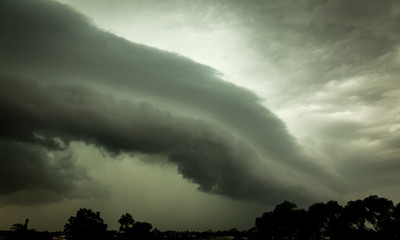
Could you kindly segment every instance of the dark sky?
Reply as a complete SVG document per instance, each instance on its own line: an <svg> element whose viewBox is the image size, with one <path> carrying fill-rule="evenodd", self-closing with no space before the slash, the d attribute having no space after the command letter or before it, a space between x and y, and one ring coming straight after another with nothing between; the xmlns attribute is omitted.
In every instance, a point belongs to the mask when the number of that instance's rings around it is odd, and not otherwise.
<svg viewBox="0 0 400 240"><path fill-rule="evenodd" d="M340 201L377 194L399 202L400 140L400 67L400 5L395 1L207 1L75 0L54 1L46 0L0 1L0 174L4 180L0 183L0 229L6 229L29 216L35 229L61 230L67 219L80 208L85 207L100 211L111 228L116 229L119 216L129 211L136 220L149 222L161 229L196 230L240 228L247 229L253 225L255 217L284 199L306 206L314 202L334 199Z"/></svg>

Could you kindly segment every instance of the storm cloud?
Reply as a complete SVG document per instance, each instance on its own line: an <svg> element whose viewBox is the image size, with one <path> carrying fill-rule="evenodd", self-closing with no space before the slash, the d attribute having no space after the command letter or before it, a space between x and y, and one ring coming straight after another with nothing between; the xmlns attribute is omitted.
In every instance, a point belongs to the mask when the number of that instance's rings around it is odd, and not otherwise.
<svg viewBox="0 0 400 240"><path fill-rule="evenodd" d="M0 187L0 227L5 228L28 217L42 225L34 228L61 230L65 219L82 206L99 208L111 227L121 212L132 212L165 229L200 230L234 227L248 229L260 212L282 200L290 200L306 207L308 203L329 199L341 201L377 194L399 202L400 85L398 80L400 56L400 4L393 0L375 1L371 0L283 1L155 0L67 0L45 1L12 0L0 2L0 173L3 178ZM47 218L34 220L39 215Z"/></svg>
<svg viewBox="0 0 400 240"><path fill-rule="evenodd" d="M0 19L1 33L0 85L1 137L2 141L1 166L7 166L5 171L22 173L17 175L5 175L6 181L14 184L1 185L0 192L2 196L18 191L38 189L68 193L74 184L72 176L62 166L55 169L46 153L68 151L71 141L84 142L104 150L113 156L125 153L137 153L162 156L177 166L178 171L185 178L197 184L200 190L209 193L219 194L235 199L246 199L265 204L271 204L284 199L295 199L301 202L309 202L313 199L323 199L336 194L339 188L335 177L305 154L294 138L288 132L284 123L273 113L261 105L260 100L254 93L223 80L221 74L215 70L178 55L133 43L94 27L85 17L58 3L47 1L17 1L1 1ZM18 155L8 153L19 149L23 154ZM321 179L311 187L306 183ZM27 174L26 168L31 165L35 167ZM72 163L67 167L75 168ZM69 159L60 159L60 163Z"/></svg>

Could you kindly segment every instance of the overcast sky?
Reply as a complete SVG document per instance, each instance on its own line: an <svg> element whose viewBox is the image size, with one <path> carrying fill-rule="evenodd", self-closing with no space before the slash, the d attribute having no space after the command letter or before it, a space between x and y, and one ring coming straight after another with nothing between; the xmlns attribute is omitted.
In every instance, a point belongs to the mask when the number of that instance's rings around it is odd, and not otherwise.
<svg viewBox="0 0 400 240"><path fill-rule="evenodd" d="M30 218L32 229L61 230L69 217L84 207L99 211L111 229L118 229L117 219L128 211L139 221L148 221L159 229L198 230L237 228L243 230L253 226L255 217L284 200L290 200L305 208L317 201L337 200L341 202L374 194L400 201L400 68L400 4L395 0L323 1L306 0L302 1L176 0L58 0L15 0L0 2L0 177L0 229L7 229L14 223Z"/></svg>

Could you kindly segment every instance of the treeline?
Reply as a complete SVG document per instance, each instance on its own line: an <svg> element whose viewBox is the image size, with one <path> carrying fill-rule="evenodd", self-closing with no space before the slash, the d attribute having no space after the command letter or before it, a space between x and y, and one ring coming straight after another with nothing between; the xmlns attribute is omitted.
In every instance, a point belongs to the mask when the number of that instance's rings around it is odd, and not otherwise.
<svg viewBox="0 0 400 240"><path fill-rule="evenodd" d="M201 239L266 240L282 240L286 239L299 240L332 240L361 239L370 240L374 239L391 240L400 239L400 204L396 205L390 200L373 195L362 200L350 201L344 206L339 205L335 200L324 203L314 203L307 209L298 208L294 202L285 201L275 206L273 210L265 213L255 219L255 227L247 231L240 232L235 229L215 232L210 231L204 232L179 232L173 231L161 232L153 228L151 223L135 221L131 214L127 213L122 215L117 222L120 224L119 231L108 231L107 227L99 212L95 212L90 209L79 209L75 216L70 217L64 227L64 232L60 233L38 232L28 229L28 220L23 224L14 224L9 231L0 232L0 239L11 240L23 239L27 240L39 239L43 240L52 239L85 240L89 239L106 240L159 240L186 239L190 240Z"/></svg>
<svg viewBox="0 0 400 240"><path fill-rule="evenodd" d="M330 201L326 203L316 203L311 205L307 210L298 208L295 203L285 201L275 207L273 211L266 212L260 217L256 219L256 233L251 237L255 240L264 239L300 239L314 240L329 239L333 240L354 239L374 239L385 240L400 239L400 204L396 205L390 200L373 195L362 200L350 201L343 207L335 201Z"/></svg>
<svg viewBox="0 0 400 240"><path fill-rule="evenodd" d="M162 239L157 237L156 229L152 231L152 224L145 222L139 222L134 220L131 214L127 213L121 216L118 221L120 225L119 231L108 231L107 227L100 215L100 212L95 212L90 209L82 208L77 211L76 215L70 217L64 227L64 231L62 232L51 233L47 232L38 232L32 229L28 229L28 224L29 220L27 219L24 224L18 223L14 224L10 229L12 231L4 231L0 232L0 240L51 240L55 239L80 240L123 240L134 239L139 240Z"/></svg>

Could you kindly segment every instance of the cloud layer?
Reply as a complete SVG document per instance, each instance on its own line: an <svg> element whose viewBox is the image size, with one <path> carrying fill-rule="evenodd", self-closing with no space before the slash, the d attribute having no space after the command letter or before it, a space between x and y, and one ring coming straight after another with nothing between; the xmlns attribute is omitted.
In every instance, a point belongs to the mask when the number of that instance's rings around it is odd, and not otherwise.
<svg viewBox="0 0 400 240"><path fill-rule="evenodd" d="M36 189L59 192L66 196L75 183L71 180L82 178L70 173L69 168L77 168L73 163L62 165L70 159L58 159L54 165L47 155L68 151L71 141L78 141L97 146L115 156L121 153L140 153L163 156L177 166L179 174L199 185L199 190L210 193L219 194L235 199L246 199L268 204L285 199L295 199L301 202L307 202L336 194L338 186L334 177L305 154L287 130L284 123L270 111L261 105L258 97L250 91L222 80L218 72L184 57L130 42L93 27L84 17L57 3L44 1L17 1L1 1L0 16L1 36L0 83L1 137L2 145L10 146L1 150L1 164L8 173L17 171L18 175L4 175L14 184L1 186L0 192L2 196L24 190L36 191ZM35 167L36 171L26 170L31 165ZM21 151L20 155L12 154Z"/></svg>

